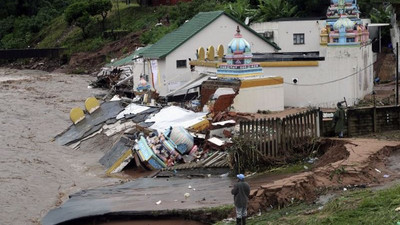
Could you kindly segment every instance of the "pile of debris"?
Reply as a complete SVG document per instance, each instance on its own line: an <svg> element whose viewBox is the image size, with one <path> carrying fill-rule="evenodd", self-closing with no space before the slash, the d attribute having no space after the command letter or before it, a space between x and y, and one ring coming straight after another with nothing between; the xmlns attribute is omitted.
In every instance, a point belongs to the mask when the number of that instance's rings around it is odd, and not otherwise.
<svg viewBox="0 0 400 225"><path fill-rule="evenodd" d="M95 143L112 142L112 146L104 150L105 155L98 161L107 168L108 174L122 171L128 164L148 170L172 170L203 167L229 167L226 149L231 143L230 139L236 131L235 113L220 111L196 112L172 105L160 106L151 102L143 105L144 98L127 99L114 97L111 101L100 104L95 98L91 97L85 103L85 111L79 108L72 109L70 115L73 124L66 130L54 138L59 145L66 145L78 150L82 144L91 139L98 139Z"/></svg>

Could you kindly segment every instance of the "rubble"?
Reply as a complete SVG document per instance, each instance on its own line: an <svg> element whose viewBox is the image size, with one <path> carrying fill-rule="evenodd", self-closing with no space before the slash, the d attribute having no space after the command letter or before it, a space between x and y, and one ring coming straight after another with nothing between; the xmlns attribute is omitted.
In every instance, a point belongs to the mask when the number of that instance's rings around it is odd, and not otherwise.
<svg viewBox="0 0 400 225"><path fill-rule="evenodd" d="M196 112L172 105L168 106L150 106L150 104L129 103L120 97L113 97L114 101L105 102L97 105L93 103L85 111L81 110L77 117L84 117L73 124L65 131L54 138L59 145L67 145L78 150L81 143L100 134L108 137L116 136L117 140L99 161L106 169L107 174L121 172L127 165L131 165L135 168L142 168L148 170L177 170L193 168L228 167L226 147L230 144L230 139L235 132L236 123L228 113L220 112L216 114L208 112ZM220 122L213 122L215 114ZM223 118L231 118L224 122Z"/></svg>

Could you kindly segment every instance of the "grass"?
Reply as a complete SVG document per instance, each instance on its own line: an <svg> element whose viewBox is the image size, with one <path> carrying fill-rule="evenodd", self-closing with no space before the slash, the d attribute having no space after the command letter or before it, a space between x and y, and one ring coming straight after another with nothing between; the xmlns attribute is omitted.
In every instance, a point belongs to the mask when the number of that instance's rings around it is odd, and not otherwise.
<svg viewBox="0 0 400 225"><path fill-rule="evenodd" d="M265 172L268 174L277 174L275 175L282 174L288 174L301 172L305 170L305 166L309 168L313 165L306 162L299 162L295 164L290 164L280 167L276 167Z"/></svg>
<svg viewBox="0 0 400 225"><path fill-rule="evenodd" d="M60 47L61 44L60 41L62 38L65 31L68 27L68 25L63 16L59 16L52 21L51 25L45 28L37 35L36 39L42 39L38 45L36 47L41 48Z"/></svg>
<svg viewBox="0 0 400 225"><path fill-rule="evenodd" d="M304 203L278 210L274 209L261 215L248 220L247 224L252 225L266 224L271 225L292 225L296 224L307 225L312 225L316 224L323 225L344 225L367 224L390 225L396 225L400 220L400 212L395 212L395 209L400 206L400 186L398 185L387 189L378 191L366 190L349 191L332 200L325 205L322 210L318 210L319 205L308 205ZM227 224L219 221L218 225Z"/></svg>
<svg viewBox="0 0 400 225"><path fill-rule="evenodd" d="M103 31L122 31L124 33L137 32L141 32L140 43L145 44L153 43L157 41L166 34L178 28L178 22L187 18L187 12L182 12L182 9L193 13L194 12L206 10L216 10L217 8L209 8L214 4L212 0L206 4L198 0L199 4L183 3L178 6L141 7L135 3L128 5L123 2L119 2L118 8L116 2L112 0L113 7L108 14L105 23L105 28L103 30L100 16L94 17L91 23L85 28L87 33L84 38L81 29L75 26L69 26L64 19L64 15L59 16L52 21L50 25L42 29L33 39L32 43L38 48L43 48L62 47L68 49L64 52L68 58L74 53L79 52L91 52L99 49L108 43L112 41L110 37L103 35ZM165 21L168 14L170 17L170 26L154 26L161 20ZM176 15L174 19L171 15Z"/></svg>

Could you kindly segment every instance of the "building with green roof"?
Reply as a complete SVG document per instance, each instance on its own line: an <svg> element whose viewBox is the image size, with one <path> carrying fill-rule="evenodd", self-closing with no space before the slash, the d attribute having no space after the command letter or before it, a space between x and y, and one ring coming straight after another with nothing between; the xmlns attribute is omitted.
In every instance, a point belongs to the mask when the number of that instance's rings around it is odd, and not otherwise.
<svg viewBox="0 0 400 225"><path fill-rule="evenodd" d="M161 95L165 95L170 92L175 90L189 81L195 79L199 76L200 72L189 65L189 61L196 59L197 55L196 50L202 47L205 49L217 49L217 46L222 45L226 48L238 26L243 34L249 42L254 53L278 52L281 49L274 43L269 41L241 22L222 11L213 11L211 12L202 12L198 14L174 31L166 35L156 43L142 52L140 54L148 65L143 67L149 69L144 73L150 74L149 78L154 85L154 89L158 91Z"/></svg>

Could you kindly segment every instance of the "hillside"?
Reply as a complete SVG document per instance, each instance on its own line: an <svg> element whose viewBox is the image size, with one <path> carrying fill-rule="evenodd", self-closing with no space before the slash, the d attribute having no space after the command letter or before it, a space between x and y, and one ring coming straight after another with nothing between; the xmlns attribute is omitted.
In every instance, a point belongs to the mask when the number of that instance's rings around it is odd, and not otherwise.
<svg viewBox="0 0 400 225"><path fill-rule="evenodd" d="M68 73L92 73L112 59L120 57L134 51L136 47L154 43L167 33L175 29L201 11L223 10L242 21L247 17L252 21L267 21L278 18L292 16L296 17L323 16L330 1L298 0L223 0L219 1L209 0L194 0L190 2L182 2L172 6L161 6L153 7L136 4L141 1L131 1L111 0L112 6L111 10L105 12L105 19L103 25L103 17L98 13L86 18L82 16L75 21L68 21L68 8L76 3L87 2L97 5L106 2L111 2L107 0L64 1L56 0L37 0L36 10L27 11L27 0L22 0L17 3L6 0L0 4L14 4L16 12L11 11L0 16L0 24L4 25L0 30L0 49L21 48L66 48L61 60L46 62L34 60L7 61L2 63L15 67L52 70L59 68ZM364 16L369 14L371 7L368 0L363 0L358 3L361 7L365 6ZM75 8L72 16L78 15ZM85 25L82 30L82 17ZM25 2L26 4L19 5L19 2Z"/></svg>

